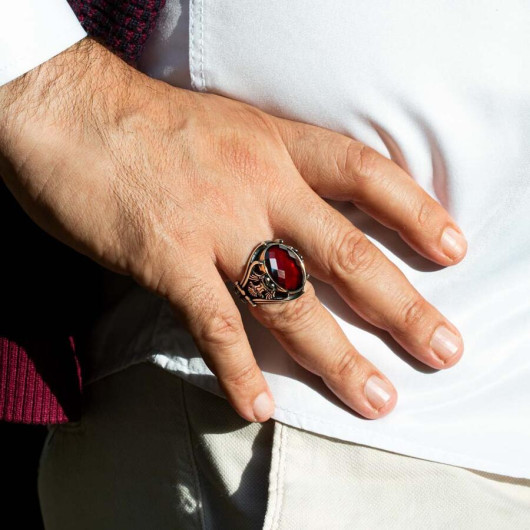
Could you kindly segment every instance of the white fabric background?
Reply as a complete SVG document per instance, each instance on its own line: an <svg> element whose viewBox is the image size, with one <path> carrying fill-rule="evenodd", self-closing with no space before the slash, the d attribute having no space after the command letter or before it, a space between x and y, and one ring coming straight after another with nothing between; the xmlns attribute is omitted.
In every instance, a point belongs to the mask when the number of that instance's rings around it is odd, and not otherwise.
<svg viewBox="0 0 530 530"><path fill-rule="evenodd" d="M319 298L336 318L354 345L392 380L399 393L397 407L384 419L365 420L343 405L319 379L295 363L269 333L252 319L245 307L240 307L251 344L277 402L274 419L306 430L428 460L530 479L530 67L530 6L523 0L508 0L500 6L497 2L465 0L440 3L429 0L351 2L233 0L225 3L194 0L189 11L189 73L181 36L187 33L187 4L169 3L141 66L148 73L182 87L191 81L193 90L209 91L246 101L275 114L328 127L350 135L392 158L450 211L468 238L468 257L456 267L440 269L414 253L395 235L346 204L329 202L361 228L404 272L414 285L461 330L465 343L464 356L454 368L434 371L408 355L389 337L357 319L333 289L313 279ZM133 341L122 366L145 357L197 385L222 395L216 380L199 355L189 334L175 322L167 305L163 303ZM101 349L99 367L92 379L118 366L108 354L118 348ZM112 343L112 325L100 331L101 344Z"/></svg>
<svg viewBox="0 0 530 530"><path fill-rule="evenodd" d="M0 86L7 83L53 57L82 39L87 35L66 0L17 0L13 2L2 0L1 6L2 14L0 18Z"/></svg>

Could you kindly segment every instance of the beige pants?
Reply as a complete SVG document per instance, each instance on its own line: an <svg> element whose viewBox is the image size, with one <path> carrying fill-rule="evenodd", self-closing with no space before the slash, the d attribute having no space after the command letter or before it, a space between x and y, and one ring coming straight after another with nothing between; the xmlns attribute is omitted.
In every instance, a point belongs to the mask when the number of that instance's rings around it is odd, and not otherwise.
<svg viewBox="0 0 530 530"><path fill-rule="evenodd" d="M207 392L148 362L142 362L88 385L85 392L84 412L80 422L51 426L41 454L38 482L39 495L46 529L53 530L269 529L476 529L530 529L530 480L516 479L418 459L306 432L272 420L262 424L249 423L236 414L226 400Z"/></svg>

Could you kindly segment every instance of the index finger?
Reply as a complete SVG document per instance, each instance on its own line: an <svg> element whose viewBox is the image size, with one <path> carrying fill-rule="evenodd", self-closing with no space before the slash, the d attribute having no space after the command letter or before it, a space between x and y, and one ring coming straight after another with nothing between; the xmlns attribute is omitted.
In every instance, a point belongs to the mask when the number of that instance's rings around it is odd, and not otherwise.
<svg viewBox="0 0 530 530"><path fill-rule="evenodd" d="M308 185L321 197L351 202L385 226L398 232L402 239L421 255L444 266L455 264L462 260L466 253L467 243L459 227L442 205L433 198L400 166L370 147L349 137L324 128L275 117L275 122L294 163Z"/></svg>

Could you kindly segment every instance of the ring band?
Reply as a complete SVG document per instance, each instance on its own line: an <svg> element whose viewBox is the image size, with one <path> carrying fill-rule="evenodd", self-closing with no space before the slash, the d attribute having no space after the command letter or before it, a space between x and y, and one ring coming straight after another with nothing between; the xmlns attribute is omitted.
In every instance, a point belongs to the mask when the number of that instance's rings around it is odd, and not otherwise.
<svg viewBox="0 0 530 530"><path fill-rule="evenodd" d="M303 257L295 247L284 244L282 239L263 241L256 246L248 259L246 269L241 282L235 282L235 292L240 296L242 300L254 306L261 303L275 303L289 301L297 298L303 294L306 281L310 275L306 273Z"/></svg>

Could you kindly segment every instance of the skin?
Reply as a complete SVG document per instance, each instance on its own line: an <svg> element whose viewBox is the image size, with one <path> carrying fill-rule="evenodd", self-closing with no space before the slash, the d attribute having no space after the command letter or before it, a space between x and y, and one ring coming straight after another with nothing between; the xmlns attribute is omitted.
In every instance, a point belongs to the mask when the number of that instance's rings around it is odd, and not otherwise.
<svg viewBox="0 0 530 530"><path fill-rule="evenodd" d="M215 373L230 403L240 415L250 421L267 421L274 409L254 412L253 403L261 393L273 397L252 353L239 311L224 282L241 280L249 254L258 241L281 238L301 251L309 274L332 285L354 311L369 322L385 330L414 357L436 370L451 367L459 360L464 349L459 331L414 289L405 277L354 225L322 199L349 200L387 227L394 229L416 252L445 267L458 263L465 255L465 239L461 251L445 253L440 239L446 226L462 234L451 216L394 162L355 140L326 129L275 117L247 104L216 95L182 90L148 77L128 65L88 37L67 50L0 89L0 171L8 188L33 220L47 232L112 271L131 276L138 284L166 298L192 335L208 367ZM319 376L345 404L369 420L387 415L396 405L397 392L385 375L352 346L331 314L319 303L310 280L303 295L292 302L245 307L272 333L299 364ZM430 346L433 332L442 324L458 337L457 351L449 361L443 361ZM388 385L391 399L382 407L371 406L364 384L375 373Z"/></svg>

